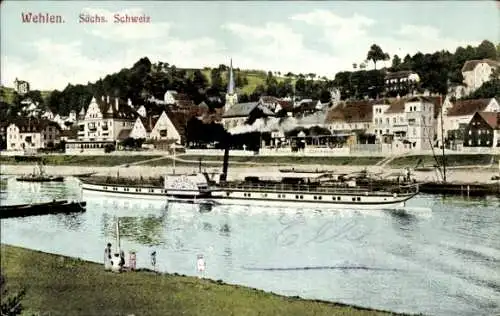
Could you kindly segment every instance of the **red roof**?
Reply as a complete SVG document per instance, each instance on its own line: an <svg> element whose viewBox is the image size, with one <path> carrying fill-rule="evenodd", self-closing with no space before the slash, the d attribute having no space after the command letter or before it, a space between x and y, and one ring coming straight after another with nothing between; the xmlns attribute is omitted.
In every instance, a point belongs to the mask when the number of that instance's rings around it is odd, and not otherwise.
<svg viewBox="0 0 500 316"><path fill-rule="evenodd" d="M289 110L293 108L293 103L292 101L278 100L277 101L277 102L283 110Z"/></svg>
<svg viewBox="0 0 500 316"><path fill-rule="evenodd" d="M159 118L159 116L150 116L146 118L144 117L140 117L140 119L144 127L148 133L150 133L156 124Z"/></svg>
<svg viewBox="0 0 500 316"><path fill-rule="evenodd" d="M390 114L393 113L403 113L405 109L405 104L407 101L407 99L400 98L400 99L393 100L393 101L388 104L390 104L389 108L384 112Z"/></svg>
<svg viewBox="0 0 500 316"><path fill-rule="evenodd" d="M357 101L342 103L338 105L327 113L325 120L326 124L336 121L344 121L348 123L355 122L371 122L372 120L373 112L372 108L376 101L367 101L363 100L361 101Z"/></svg>
<svg viewBox="0 0 500 316"><path fill-rule="evenodd" d="M9 126L11 123L16 125L21 133L33 132L37 133L45 129L46 127L51 126L55 128L59 131L61 130L60 125L55 122L45 119L33 119L24 118L20 119L17 119L14 121L9 122Z"/></svg>
<svg viewBox="0 0 500 316"><path fill-rule="evenodd" d="M109 103L107 97L101 98L103 97L95 97L96 103L97 103L104 118L110 118L127 120L131 120L135 119L138 115L136 111L132 108L125 102L117 98L109 98ZM118 109L116 109L116 99L118 99ZM109 112L111 108L111 113Z"/></svg>
<svg viewBox="0 0 500 316"><path fill-rule="evenodd" d="M486 99L461 100L457 100L449 110L447 114L449 116L457 116L472 115L476 112L480 112L484 111L489 103L492 101L491 97Z"/></svg>
<svg viewBox="0 0 500 316"><path fill-rule="evenodd" d="M484 121L494 129L500 129L500 113L498 112L478 112L478 113L484 120Z"/></svg>
<svg viewBox="0 0 500 316"><path fill-rule="evenodd" d="M192 116L192 114L191 113L187 113L183 111L169 111L166 113L168 117L181 137L181 139L184 139L186 135L185 135L187 124L187 123Z"/></svg>

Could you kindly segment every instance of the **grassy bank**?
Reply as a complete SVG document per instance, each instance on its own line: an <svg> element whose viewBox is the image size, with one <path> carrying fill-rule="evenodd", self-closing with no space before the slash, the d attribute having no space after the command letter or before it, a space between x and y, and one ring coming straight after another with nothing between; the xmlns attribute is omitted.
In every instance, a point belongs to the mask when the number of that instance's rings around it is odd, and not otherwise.
<svg viewBox="0 0 500 316"><path fill-rule="evenodd" d="M146 271L115 274L104 271L101 265L5 245L1 245L1 262L2 274L6 277L7 286L11 293L25 286L27 295L22 302L25 311L50 315L177 315L271 315L390 315L390 313L369 310L338 304L284 297L249 288L224 284L217 282L189 277L173 275L160 275Z"/></svg>
<svg viewBox="0 0 500 316"><path fill-rule="evenodd" d="M498 161L498 157L495 158L495 156L486 154L479 154L475 155L446 155L446 165L452 167L462 166L485 165L489 165L493 161ZM433 156L425 155L413 155L409 156L399 157L390 162L388 166L396 168L407 167L415 167L418 161L421 159L424 166L432 166L436 164L436 160ZM436 157L440 164L442 163L442 156L437 155Z"/></svg>
<svg viewBox="0 0 500 316"><path fill-rule="evenodd" d="M230 161L232 162L262 164L284 164L321 165L374 165L384 157L371 157L367 156L351 157L317 157L295 156L230 156ZM223 156L210 156L188 155L183 155L178 157L185 160L197 161L201 158L204 162L215 162L222 163Z"/></svg>
<svg viewBox="0 0 500 316"><path fill-rule="evenodd" d="M131 163L160 157L162 156L129 155L131 156L119 155L98 155L94 156L80 155L48 155L44 156L45 164L50 165L86 166L113 166ZM16 162L14 157L10 156L0 156L0 164L27 164L31 165L34 163L24 161Z"/></svg>

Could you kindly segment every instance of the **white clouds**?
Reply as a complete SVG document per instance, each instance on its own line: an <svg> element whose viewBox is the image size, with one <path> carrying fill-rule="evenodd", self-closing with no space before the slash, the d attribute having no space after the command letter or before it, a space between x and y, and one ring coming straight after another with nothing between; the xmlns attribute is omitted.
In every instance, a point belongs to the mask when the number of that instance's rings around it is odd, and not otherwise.
<svg viewBox="0 0 500 316"><path fill-rule="evenodd" d="M459 46L479 44L446 37L441 35L439 29L428 25L407 25L393 26L396 31L377 34L369 30L374 26L376 26L377 22L367 17L355 14L351 17L341 17L330 11L324 10L315 10L308 13L300 14L290 17L290 19L298 22L302 22L318 28L322 35L319 40L329 45L339 59L339 64L343 70L350 70L353 63L359 63L365 60L369 47L373 44L379 45L385 52L389 53L391 57L396 53L401 57L407 54L413 55L418 52L429 53L445 49L453 52Z"/></svg>
<svg viewBox="0 0 500 316"><path fill-rule="evenodd" d="M24 60L17 57L7 56L2 56L2 84L10 86L16 77L29 81L32 85L32 88L41 90L58 88L56 89L62 89L69 83L85 83L90 80L94 81L105 74L119 70L123 66L118 60L108 59L93 59L83 55L81 51L82 45L81 41L77 41L66 43L59 43L50 39L44 38L32 43L31 46L36 55L35 59Z"/></svg>
<svg viewBox="0 0 500 316"><path fill-rule="evenodd" d="M144 10L137 8L116 12L100 9L85 9L81 12L91 15L105 16L112 23L104 24L79 24L73 41L56 40L57 32L29 43L35 58L22 58L15 54L15 50L3 50L1 63L2 83L11 86L15 77L30 81L34 89L62 89L69 83L74 84L92 82L106 75L131 66L140 58L146 56L153 62L162 61L181 67L193 67L216 66L229 61L232 56L235 67L298 73L314 73L331 77L337 72L351 69L353 63L360 63L365 59L369 47L375 43L392 56L397 53L400 57L420 51L424 53L445 49L454 51L457 46L476 45L480 43L467 42L445 36L436 27L429 25L390 25L359 14L344 16L329 10L314 10L291 16L283 23L269 22L261 24L253 24L229 22L216 29L196 30L197 37L187 39L184 31L194 23L204 23L188 20L180 27L172 28L173 22L154 21L150 24L112 24L113 14L140 16L144 14ZM241 39L241 45L231 51L226 47L236 38ZM384 33L376 28L389 27ZM18 42L28 41L20 38ZM222 28L228 32L220 32Z"/></svg>
<svg viewBox="0 0 500 316"><path fill-rule="evenodd" d="M431 26L421 25L402 25L398 32L396 32L400 35L405 36L410 38L425 39L439 39L439 30Z"/></svg>
<svg viewBox="0 0 500 316"><path fill-rule="evenodd" d="M93 35L114 41L147 40L167 36L170 30L170 24L165 22L156 22L153 20L149 23L129 23L125 24L121 23L114 23L114 16L118 14L120 16L133 16L135 17L146 16L144 10L140 8L132 8L116 12L112 12L107 10L95 8L84 8L81 13L93 16L105 17L108 23L90 24L84 24L87 32Z"/></svg>
<svg viewBox="0 0 500 316"><path fill-rule="evenodd" d="M337 40L354 40L357 38L366 34L366 29L376 23L376 21L367 17L357 14L350 17L342 17L328 10L315 10L308 13L298 14L290 17L291 20L304 22L310 25L323 27L333 31Z"/></svg>
<svg viewBox="0 0 500 316"><path fill-rule="evenodd" d="M245 47L242 52L242 55L238 54L235 63L241 68L247 68L280 71L284 72L287 71L307 73L313 72L317 74L326 75L333 75L332 68L337 63L337 59L333 56L306 47L303 39L303 35L296 32L291 28L283 24L277 23L268 23L262 26L247 25L235 23L232 23L221 26L243 39L245 43Z"/></svg>

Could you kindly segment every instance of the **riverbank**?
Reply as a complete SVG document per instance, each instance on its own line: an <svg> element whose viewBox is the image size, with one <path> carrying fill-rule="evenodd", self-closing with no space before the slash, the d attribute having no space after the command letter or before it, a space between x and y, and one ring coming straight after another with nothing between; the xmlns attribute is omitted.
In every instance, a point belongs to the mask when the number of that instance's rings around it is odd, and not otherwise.
<svg viewBox="0 0 500 316"><path fill-rule="evenodd" d="M109 176L115 176L135 178L157 177L172 172L172 166L160 166L136 165L112 167L94 166L53 166L49 165L44 168L48 174L55 175L68 176L87 173L94 173L98 175ZM447 178L448 182L468 182L489 183L493 175L498 173L498 167L468 166L470 167L450 168L447 171ZM279 169L293 167L284 165L280 166L273 165L269 166L263 165L257 165L249 166L238 165L229 167L228 174L228 180L241 179L247 176L275 176L279 174ZM306 166L293 166L296 168L306 168L310 170L321 170L326 169L331 170L337 173L346 173L358 172L366 169L370 172L378 174L381 176L402 172L402 168L395 168L379 166L339 166L310 165ZM5 175L21 175L29 173L33 171L33 165L20 165L0 165L0 174ZM433 181L439 179L435 171L422 172L416 171L412 176L418 181ZM198 166L194 165L186 166L180 166L176 165L176 172L181 173L198 171ZM202 167L204 171L220 173L221 169L220 165L216 165L211 167Z"/></svg>
<svg viewBox="0 0 500 316"><path fill-rule="evenodd" d="M36 314L67 315L173 315L181 314L194 315L352 315L395 315L391 313L327 302L285 297L246 287L226 284L219 282L191 277L167 274L158 274L148 271L129 272L118 274L104 271L102 265L72 258L59 256L2 244L1 249L1 263L2 275L6 277L7 287L12 293L26 287L26 296L22 302L25 311Z"/></svg>

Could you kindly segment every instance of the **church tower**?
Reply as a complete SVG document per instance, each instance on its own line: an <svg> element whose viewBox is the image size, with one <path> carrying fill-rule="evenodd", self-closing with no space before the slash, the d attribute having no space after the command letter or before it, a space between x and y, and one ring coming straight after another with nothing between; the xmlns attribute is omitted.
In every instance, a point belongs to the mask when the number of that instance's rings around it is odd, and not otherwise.
<svg viewBox="0 0 500 316"><path fill-rule="evenodd" d="M237 103L238 103L237 95L235 89L234 75L233 73L232 60L231 58L230 65L229 74L229 78L227 92L225 98L225 103L224 110L225 112L231 107Z"/></svg>

